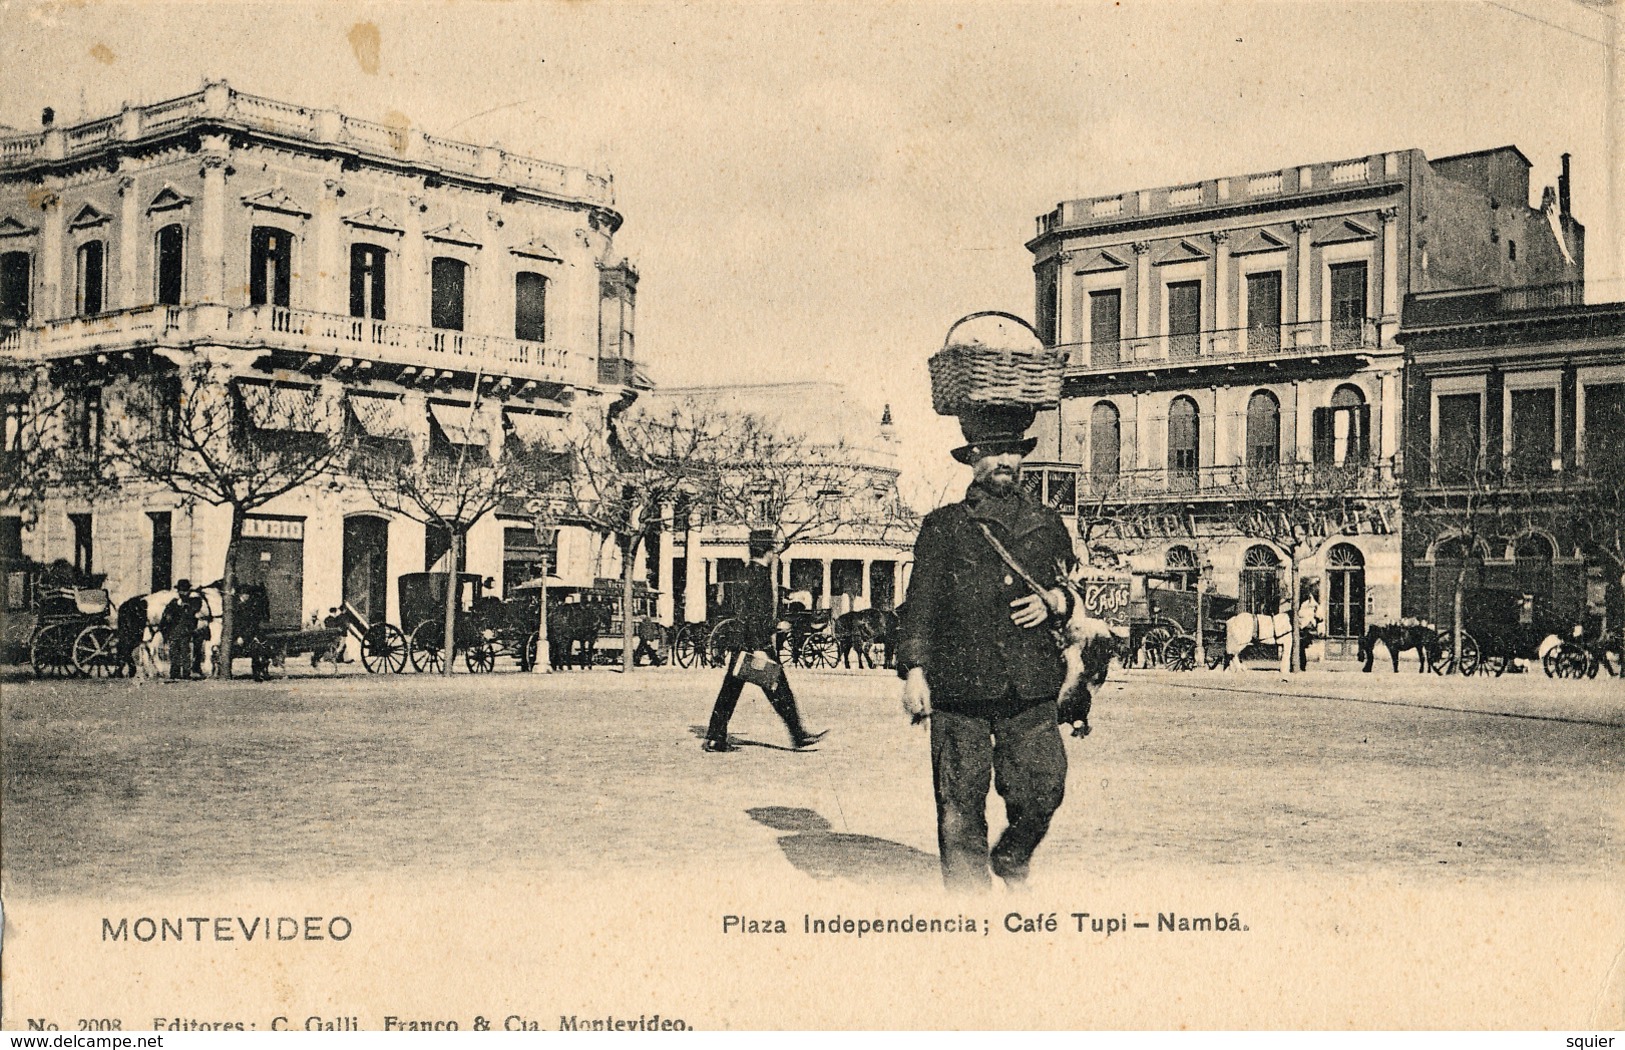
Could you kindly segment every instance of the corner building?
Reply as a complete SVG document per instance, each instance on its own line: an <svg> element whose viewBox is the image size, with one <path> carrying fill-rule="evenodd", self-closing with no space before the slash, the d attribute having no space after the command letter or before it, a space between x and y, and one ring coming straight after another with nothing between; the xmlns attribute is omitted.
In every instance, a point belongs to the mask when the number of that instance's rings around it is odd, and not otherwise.
<svg viewBox="0 0 1625 1050"><path fill-rule="evenodd" d="M1187 584L1201 573L1218 593L1237 596L1242 612L1276 612L1287 597L1284 553L1268 543L1227 534L1222 522L1243 502L1276 498L1330 466L1355 476L1364 511L1357 531L1333 537L1299 564L1302 579L1318 583L1327 626L1326 659L1351 659L1367 620L1398 618L1401 604L1398 477L1402 462L1403 349L1396 341L1407 294L1465 286L1542 287L1569 297L1584 278L1584 230L1570 215L1567 158L1557 189L1547 188L1537 208L1529 200L1530 162L1513 146L1433 160L1413 149L1067 201L1038 219L1033 252L1039 332L1068 354L1061 408L1040 417L1029 483L1065 515L1083 504L1156 505L1185 526L1135 553L1136 569L1167 570Z"/></svg>
<svg viewBox="0 0 1625 1050"><path fill-rule="evenodd" d="M230 376L252 427L276 429L271 390L320 402L366 439L485 444L494 453L510 433L532 441L559 432L574 413L597 413L629 386L644 383L632 353L637 272L609 259L621 220L606 176L238 91L212 81L196 93L74 126L0 135L0 355L48 363L90 454L103 454L101 419L117 411L123 391L202 358ZM347 600L368 619L398 621L397 576L434 567L446 556L446 536L379 509L361 486L336 477L280 497L251 516L238 566L241 578L267 584L275 623L294 624ZM99 502L53 496L29 522L18 508L0 508L0 553L104 573L115 599L222 574L230 510L180 502L172 493L131 485ZM600 540L576 528L539 538L521 507L482 518L469 534L465 567L508 588L530 576L542 554L557 555L555 572L577 587L619 572Z"/></svg>

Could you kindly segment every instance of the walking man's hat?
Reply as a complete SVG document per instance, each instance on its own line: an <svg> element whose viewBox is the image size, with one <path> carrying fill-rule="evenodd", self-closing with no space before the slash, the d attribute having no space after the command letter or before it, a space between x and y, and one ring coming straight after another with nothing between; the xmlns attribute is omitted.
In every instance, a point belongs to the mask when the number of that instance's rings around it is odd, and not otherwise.
<svg viewBox="0 0 1625 1050"><path fill-rule="evenodd" d="M1029 406L969 406L961 410L959 417L962 434L968 443L952 450L951 454L957 461L969 465L986 456L1013 452L1024 456L1030 454L1036 445L1036 438L1026 436L1026 431L1032 424L1036 414L1035 409Z"/></svg>

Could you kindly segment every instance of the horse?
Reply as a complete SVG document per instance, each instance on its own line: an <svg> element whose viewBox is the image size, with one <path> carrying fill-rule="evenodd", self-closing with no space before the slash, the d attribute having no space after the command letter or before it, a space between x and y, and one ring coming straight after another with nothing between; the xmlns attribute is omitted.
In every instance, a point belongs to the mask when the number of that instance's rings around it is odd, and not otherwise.
<svg viewBox="0 0 1625 1050"><path fill-rule="evenodd" d="M891 668L897 628L897 615L893 612L872 608L843 614L834 620L833 631L843 668L850 669L850 659L853 653L857 654L860 670L866 665L872 670L876 665L870 648L877 641L882 642L885 667Z"/></svg>
<svg viewBox="0 0 1625 1050"><path fill-rule="evenodd" d="M127 599L118 606L117 616L119 672L133 679L138 673L137 653L144 652L151 661L150 643L160 634L158 625L166 608L180 594L175 589L168 589ZM201 588L192 588L203 597L194 644L201 645L202 659L195 670L212 675L219 630L219 618L224 607L222 593L217 582ZM148 672L154 669L149 661Z"/></svg>
<svg viewBox="0 0 1625 1050"><path fill-rule="evenodd" d="M1374 661L1374 644L1379 641L1384 644L1392 660L1394 672L1398 674L1400 653L1404 650L1415 650L1418 657L1418 673L1424 673L1432 669L1441 654L1442 646L1438 632L1432 625L1418 622L1402 623L1386 625L1371 624L1360 639L1357 657L1364 661L1362 672L1371 673Z"/></svg>
<svg viewBox="0 0 1625 1050"><path fill-rule="evenodd" d="M608 629L611 621L610 605L601 602L562 603L550 609L548 616L548 635L550 662L555 671L570 666L572 656L576 655L575 643L580 643L579 658L581 669L591 669L597 641L601 633Z"/></svg>
<svg viewBox="0 0 1625 1050"><path fill-rule="evenodd" d="M1273 615L1262 613L1240 613L1226 620L1226 639L1223 669L1245 669L1237 658L1242 651L1253 644L1289 646L1295 629L1292 623L1292 617L1285 611Z"/></svg>

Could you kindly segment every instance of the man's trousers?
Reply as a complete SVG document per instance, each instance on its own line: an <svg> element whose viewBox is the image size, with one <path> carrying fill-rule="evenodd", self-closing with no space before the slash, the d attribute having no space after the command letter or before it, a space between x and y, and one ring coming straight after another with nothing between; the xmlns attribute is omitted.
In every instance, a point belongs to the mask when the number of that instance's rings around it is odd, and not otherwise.
<svg viewBox="0 0 1625 1050"><path fill-rule="evenodd" d="M937 813L940 858L945 884L952 890L984 891L990 884L989 870L1011 883L1026 879L1032 854L1047 832L1052 818L1063 799L1067 767L1066 753L1057 723L1056 702L1042 701L1010 717L979 717L938 710L931 714L931 749ZM1007 826L990 852L986 811L990 780L1006 804Z"/></svg>
<svg viewBox="0 0 1625 1050"><path fill-rule="evenodd" d="M730 657L727 670L713 709L706 737L708 741L725 744L728 736L728 726L746 682L735 673L740 663L748 654L736 651ZM795 746L800 747L809 737L800 717L793 692L781 667L777 684L772 691L764 691L771 706L784 723Z"/></svg>

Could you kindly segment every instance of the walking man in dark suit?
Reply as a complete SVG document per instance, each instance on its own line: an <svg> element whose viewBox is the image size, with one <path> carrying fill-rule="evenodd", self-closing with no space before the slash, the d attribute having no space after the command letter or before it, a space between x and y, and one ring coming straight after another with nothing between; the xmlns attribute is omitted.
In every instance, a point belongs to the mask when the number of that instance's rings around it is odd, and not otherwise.
<svg viewBox="0 0 1625 1050"><path fill-rule="evenodd" d="M896 667L904 681L903 706L917 722L929 718L941 864L946 885L953 890L984 891L991 883L989 868L1013 888L1027 879L1030 861L1063 798L1068 760L1057 724L1057 700L1067 669L1046 623L1071 615L1073 599L1058 577L1076 563L1071 541L1059 514L1024 495L1018 484L1020 462L1036 442L1024 436L1035 415L1031 408L970 410L960 418L967 444L953 451L954 458L973 467L973 479L964 500L927 514L919 531L907 600L900 612ZM1005 803L1008 825L990 852L986 810L990 779ZM989 533L1030 577L1054 587L1037 594L1005 560Z"/></svg>
<svg viewBox="0 0 1625 1050"><path fill-rule="evenodd" d="M728 741L728 725L746 682L741 673L752 673L743 665L753 657L759 665L769 662L778 622L777 591L771 566L775 544L773 530L752 530L748 539L749 562L744 580L737 592L735 613L743 628L737 648L728 654L727 669L712 712L703 748L706 752L729 752L738 749ZM770 666L777 668L774 684L762 687L773 709L784 722L796 750L806 749L822 738L827 731L808 732L802 722L793 692L780 665L775 662Z"/></svg>

